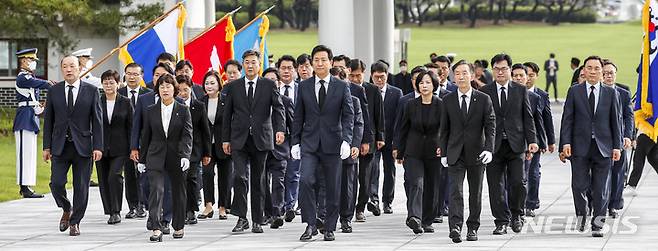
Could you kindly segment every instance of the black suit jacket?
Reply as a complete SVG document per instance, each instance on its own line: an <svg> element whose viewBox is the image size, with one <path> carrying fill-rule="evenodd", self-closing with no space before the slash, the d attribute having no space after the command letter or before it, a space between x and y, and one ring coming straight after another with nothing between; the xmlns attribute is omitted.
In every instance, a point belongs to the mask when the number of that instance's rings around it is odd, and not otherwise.
<svg viewBox="0 0 658 251"><path fill-rule="evenodd" d="M361 139L362 144L370 144L374 142L374 134L364 132L371 132L372 124L371 125L370 115L368 109L368 101L365 92L365 88L359 84L350 83L349 86L351 95L359 99L359 104L362 115L363 123L363 130L362 141ZM356 111L356 108L353 109ZM353 106L355 105L353 102Z"/></svg>
<svg viewBox="0 0 658 251"><path fill-rule="evenodd" d="M214 138L214 143L212 143L212 140L209 140L214 147L214 153L216 157L223 159L229 158L231 156L226 155L223 150L222 145L223 142L222 137L222 130L223 116L225 95L220 94L216 110L215 118L214 122L208 121L209 129L213 140ZM208 109L209 97L206 95L200 99ZM204 114L205 118L207 119L207 114Z"/></svg>
<svg viewBox="0 0 658 251"><path fill-rule="evenodd" d="M404 93L402 94L407 94L413 92L414 92L411 81L411 74L409 73L404 74L401 72L397 74L396 74L394 78L395 86L399 88Z"/></svg>
<svg viewBox="0 0 658 251"><path fill-rule="evenodd" d="M290 142L290 137L292 129L292 123L294 119L294 107L292 99L286 96L280 95L284 107L285 123L285 129L284 131L285 135L285 139L283 143L279 145L274 144L274 149L271 151L274 157L279 160L286 160L290 158L290 151L291 147Z"/></svg>
<svg viewBox="0 0 658 251"><path fill-rule="evenodd" d="M93 150L103 151L103 123L99 89L98 88L81 80L80 83L78 93L74 104L73 111L68 111L67 102L65 92L67 92L66 83L63 81L53 86L52 86L48 93L46 107L44 113L44 126L43 149L50 149L53 156L58 156L62 154L65 145L67 128L70 128L72 140L79 155L85 157L91 157Z"/></svg>
<svg viewBox="0 0 658 251"><path fill-rule="evenodd" d="M166 137L162 123L161 108L161 100L148 107L144 116L144 124L141 135L140 146L140 163L146 164L147 168L153 170L164 170L166 161L179 168L180 158L190 158L192 150L192 128L191 115L189 109L184 105L174 101L170 122Z"/></svg>
<svg viewBox="0 0 658 251"><path fill-rule="evenodd" d="M364 122L359 98L352 96L352 100L354 109L354 119L353 134L352 141L350 145L352 147L358 147L362 144L362 140L364 127ZM358 158L354 160L351 156L343 161L343 164L358 164Z"/></svg>
<svg viewBox="0 0 658 251"><path fill-rule="evenodd" d="M377 150L376 143L378 141L385 141L385 136L384 134L385 130L383 108L383 99L379 88L373 84L367 83L362 84L365 90L367 100L368 116L369 123L368 130L364 130L364 134L369 134L374 138L374 142L369 142L370 146L369 153L373 153Z"/></svg>
<svg viewBox="0 0 658 251"><path fill-rule="evenodd" d="M428 117L424 117L422 112L423 106L421 96L409 102L405 108L400 130L400 143L397 147L398 153L396 158L401 159L407 157L411 157L419 159L426 159L437 158L436 151L439 146L439 131L441 124L441 115L443 107L443 101L438 97L433 94L431 106Z"/></svg>
<svg viewBox="0 0 658 251"><path fill-rule="evenodd" d="M483 87L481 91L489 95L493 103L494 110L496 114L496 136L495 140L494 151L498 150L503 139L502 132L506 132L511 149L516 153L524 153L527 149L527 145L531 143L537 143L535 126L528 98L526 86L510 81L506 86L507 98L507 108L504 113L501 109L498 96L497 83L494 82Z"/></svg>
<svg viewBox="0 0 658 251"><path fill-rule="evenodd" d="M493 153L496 127L496 118L491 99L488 95L477 90L473 89L466 118L462 117L460 106L461 101L459 92L452 92L446 96L443 103L444 109L442 116L440 147L442 150L442 156L448 158L449 165L454 165L460 157L464 150L464 163L469 166L482 164L477 161L481 151L488 151Z"/></svg>
<svg viewBox="0 0 658 251"><path fill-rule="evenodd" d="M534 92L528 92L528 98L532 114L536 132L537 143L540 149L547 149L546 138L542 135L544 135L544 126L543 122L542 117L543 106L542 99L539 95Z"/></svg>
<svg viewBox="0 0 658 251"><path fill-rule="evenodd" d="M543 132L537 131L539 137L545 137L545 141L548 145L552 145L556 143L555 137L555 133L549 95L547 92L539 88L535 88L535 92L540 96L542 105L541 104L542 113L541 111L543 126Z"/></svg>
<svg viewBox="0 0 658 251"><path fill-rule="evenodd" d="M107 99L104 94L101 98L101 105L103 112L103 119L104 151L103 156L107 157L128 156L130 152L130 136L132 125L133 113L133 109L129 98L121 95L116 96L114 107L111 119L111 124L108 116L107 105Z"/></svg>
<svg viewBox="0 0 658 251"><path fill-rule="evenodd" d="M393 150L393 140L395 131L396 115L398 108L399 99L402 97L402 91L398 88L391 85L387 85L386 94L384 98L384 110L385 144L384 149Z"/></svg>
<svg viewBox="0 0 658 251"><path fill-rule="evenodd" d="M634 115L631 106L631 99L630 92L620 86L616 86L615 88L617 91L620 106L618 110L621 112L622 137L625 138L634 139L633 135L634 127Z"/></svg>
<svg viewBox="0 0 658 251"><path fill-rule="evenodd" d="M271 151L274 147L274 132L285 132L285 122L282 102L276 84L271 80L264 78L257 78L252 107L248 107L247 100L247 94L248 86L244 77L231 82L224 87L226 98L223 117L226 123L222 123L223 142L231 142L231 148L238 150L243 148L248 137L251 133L255 145L259 151Z"/></svg>
<svg viewBox="0 0 658 251"><path fill-rule="evenodd" d="M202 157L211 156L211 140L210 142L211 135L209 126L209 122L207 118L207 112L205 104L201 101L197 99L191 99L189 109L190 109L191 119L193 131L193 143L192 152L190 158L190 162L197 162L201 161Z"/></svg>
<svg viewBox="0 0 658 251"><path fill-rule="evenodd" d="M118 93L124 96L129 98L130 101L130 95L129 95L127 86L125 86L123 87L118 89ZM138 93L138 97L143 94L145 94L151 92L152 92L152 90L146 87L140 87Z"/></svg>

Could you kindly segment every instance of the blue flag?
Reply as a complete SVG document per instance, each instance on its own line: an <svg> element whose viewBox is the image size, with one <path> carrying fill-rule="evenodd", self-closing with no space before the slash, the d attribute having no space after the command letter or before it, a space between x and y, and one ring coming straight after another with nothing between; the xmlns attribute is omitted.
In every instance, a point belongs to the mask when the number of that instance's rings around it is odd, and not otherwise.
<svg viewBox="0 0 658 251"><path fill-rule="evenodd" d="M265 15L258 17L241 29L234 37L234 58L242 64L242 56L245 51L250 50L255 50L260 52L260 56L261 68L260 73L269 67L267 44L266 37L269 30L269 18Z"/></svg>

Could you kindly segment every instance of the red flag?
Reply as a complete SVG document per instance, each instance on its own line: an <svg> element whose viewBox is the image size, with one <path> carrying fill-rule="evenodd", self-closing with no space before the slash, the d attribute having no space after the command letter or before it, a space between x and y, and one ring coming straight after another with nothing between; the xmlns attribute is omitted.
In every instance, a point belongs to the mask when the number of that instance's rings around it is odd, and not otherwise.
<svg viewBox="0 0 658 251"><path fill-rule="evenodd" d="M184 46L185 56L192 64L194 68L194 74L192 78L194 83L203 84L203 76L211 69L218 71L225 80L225 76L223 66L227 61L233 58L233 38L236 32L235 27L232 21L232 17L229 15L216 23L215 26L208 30L206 32L190 41Z"/></svg>

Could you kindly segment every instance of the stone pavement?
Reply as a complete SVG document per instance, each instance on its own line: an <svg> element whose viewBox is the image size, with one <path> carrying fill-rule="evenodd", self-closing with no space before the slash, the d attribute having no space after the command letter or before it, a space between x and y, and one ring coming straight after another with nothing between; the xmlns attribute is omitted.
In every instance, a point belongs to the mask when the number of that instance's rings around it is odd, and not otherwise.
<svg viewBox="0 0 658 251"><path fill-rule="evenodd" d="M148 243L149 233L145 227L146 219L125 219L118 225L106 225L107 216L102 215L102 207L97 187L91 189L88 209L81 225L82 236L69 237L68 232L60 233L57 228L61 212L50 195L42 199L25 199L0 203L0 250L117 250L125 248L135 248L139 250L161 250L166 247L175 250L253 250L257 249L278 250L322 250L329 249L352 250L429 250L448 249L471 250L552 250L558 249L581 250L652 250L658 245L658 217L655 213L658 208L658 176L649 165L644 170L644 175L638 187L639 195L635 197L626 196L625 207L620 213L621 217L614 220L608 218L605 238L593 238L587 230L584 234L572 230L575 223L572 196L570 188L570 166L559 161L555 154L543 155L540 193L541 205L536 218L529 218L523 233L516 234L509 230L509 234L502 236L492 236L494 225L489 205L486 181L483 196L482 224L479 231L479 241L453 244L448 237L447 223L435 224L436 233L415 235L403 224L406 217L404 190L402 184L403 170L400 166L397 172L396 195L393 207L394 214L375 217L367 211L367 223L354 223L354 232L350 234L336 232L336 241L325 243L320 235L310 242L302 242L298 240L305 227L299 217L277 230L264 227L265 234L254 234L248 231L232 235L231 230L237 219L231 215L228 220L221 221L216 218L199 221L198 225L186 226L184 239L175 240L169 235L164 237L162 243ZM559 124L561 107L554 106L555 124Z"/></svg>

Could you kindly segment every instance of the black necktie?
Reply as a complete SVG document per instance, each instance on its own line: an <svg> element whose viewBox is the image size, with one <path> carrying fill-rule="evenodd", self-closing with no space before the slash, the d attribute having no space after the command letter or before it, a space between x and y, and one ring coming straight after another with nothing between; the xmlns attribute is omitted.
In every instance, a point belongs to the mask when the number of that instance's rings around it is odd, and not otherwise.
<svg viewBox="0 0 658 251"><path fill-rule="evenodd" d="M289 97L289 90L290 86L286 85L285 84L284 96Z"/></svg>
<svg viewBox="0 0 658 251"><path fill-rule="evenodd" d="M467 103L466 101L467 95L464 94L462 95L461 108L462 115L465 119L467 116Z"/></svg>
<svg viewBox="0 0 658 251"><path fill-rule="evenodd" d="M507 103L507 99L505 89L506 89L505 87L501 87L501 92L500 96L501 100L501 110L504 112L506 109Z"/></svg>
<svg viewBox="0 0 658 251"><path fill-rule="evenodd" d="M68 85L68 90L67 105L70 112L74 111L73 110L74 103L73 94L73 90L74 86L72 85Z"/></svg>
<svg viewBox="0 0 658 251"><path fill-rule="evenodd" d="M590 107L590 111L593 116L595 112L595 98L594 93L596 89L594 86L591 86L590 88L591 90L589 95L588 100Z"/></svg>
<svg viewBox="0 0 658 251"><path fill-rule="evenodd" d="M249 87L248 88L248 104L250 108L253 102L253 86L254 82L250 81L248 83Z"/></svg>
<svg viewBox="0 0 658 251"><path fill-rule="evenodd" d="M131 92L131 104L133 108L135 107L136 103L136 91L134 90L129 91Z"/></svg>
<svg viewBox="0 0 658 251"><path fill-rule="evenodd" d="M318 98L320 108L322 108L323 105L326 97L326 90L324 85L325 83L324 79L319 81L320 85L320 86Z"/></svg>

